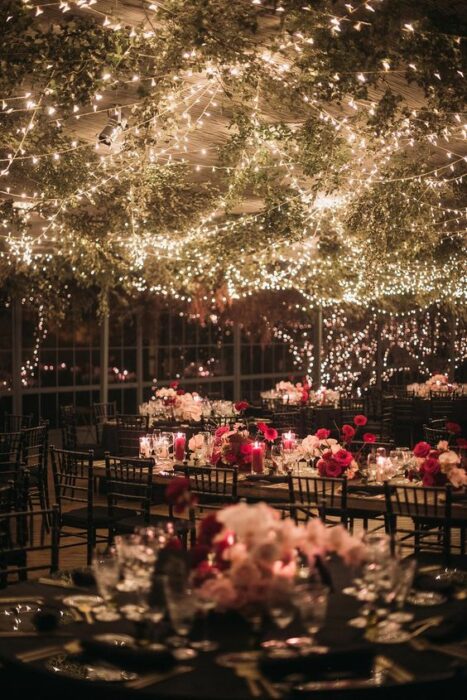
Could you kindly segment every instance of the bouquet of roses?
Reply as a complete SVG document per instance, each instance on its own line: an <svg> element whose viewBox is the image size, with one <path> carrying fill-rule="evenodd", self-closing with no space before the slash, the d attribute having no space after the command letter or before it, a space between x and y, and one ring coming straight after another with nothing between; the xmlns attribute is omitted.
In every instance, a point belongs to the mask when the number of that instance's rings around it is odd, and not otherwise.
<svg viewBox="0 0 467 700"><path fill-rule="evenodd" d="M359 413L353 420L354 425L344 424L340 430L340 441L331 437L331 431L322 427L313 435L309 435L301 442L300 451L307 459L318 458L316 466L321 476L338 478L345 476L350 479L354 478L357 474L359 469L358 461L363 449L363 445L356 453L352 452L350 448L352 441L358 433L359 428L363 428L367 423L367 417ZM367 432L362 435L363 444L370 444L376 442L376 436L372 433Z"/></svg>
<svg viewBox="0 0 467 700"><path fill-rule="evenodd" d="M421 479L424 486L443 486L449 483L456 488L461 488L467 486L467 474L465 470L461 465L461 457L455 451L451 449L447 440L441 440L437 445L435 450L426 442L422 441L416 444L413 450L416 465L414 469L410 470L408 475L411 480Z"/></svg>
<svg viewBox="0 0 467 700"><path fill-rule="evenodd" d="M213 465L222 464L229 466L238 466L240 470L249 471L252 457L252 447L253 443L248 431L244 426L238 424L232 429L227 426L222 426L217 429L214 436L214 441L211 462Z"/></svg>

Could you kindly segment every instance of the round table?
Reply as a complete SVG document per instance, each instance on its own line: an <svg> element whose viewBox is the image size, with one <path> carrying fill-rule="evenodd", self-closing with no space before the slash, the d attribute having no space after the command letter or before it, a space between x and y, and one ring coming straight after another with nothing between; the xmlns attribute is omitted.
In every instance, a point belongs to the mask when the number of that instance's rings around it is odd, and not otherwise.
<svg viewBox="0 0 467 700"><path fill-rule="evenodd" d="M221 642L220 652L200 653L197 658L183 662L167 677L151 675L151 671L146 671L148 684L138 689L131 683L101 683L69 678L46 669L42 660L31 662L21 661L21 654L30 650L41 649L45 655L47 647L58 647L72 640L82 639L102 632L135 634L135 624L124 619L114 622L97 622L91 625L81 622L60 626L61 634L67 633L67 637L50 632L28 637L14 636L8 638L0 635L1 687L18 695L33 691L34 700L77 699L92 698L107 699L156 697L161 700L247 700L251 697L246 680L235 673L233 669L216 664L216 656L224 650L245 648L247 637L242 635L242 624L231 617L217 616L212 619L211 636ZM389 681L377 688L336 690L302 695L295 691L285 693L278 689L276 699L306 697L315 698L325 697L334 700L338 698L416 698L419 692L423 698L438 697L440 693L461 699L467 683L467 662L457 661L449 656L433 651L415 651L409 643L393 645L372 645L378 653L407 675L405 682ZM341 565L334 564L331 568L334 591L330 597L326 624L318 636L318 642L334 650L349 649L364 642L362 631L348 625L346 621L356 615L362 603L341 593L349 579L349 571ZM58 606L65 595L89 592L82 589L66 590L56 586L30 582L8 587L0 593L0 598L28 597L42 599L45 605ZM410 607L416 619L452 613L465 616L467 608L466 600L452 600L442 605L428 608ZM263 638L279 637L278 630L265 626ZM301 632L293 623L282 634L284 638ZM272 697L265 692L260 697Z"/></svg>

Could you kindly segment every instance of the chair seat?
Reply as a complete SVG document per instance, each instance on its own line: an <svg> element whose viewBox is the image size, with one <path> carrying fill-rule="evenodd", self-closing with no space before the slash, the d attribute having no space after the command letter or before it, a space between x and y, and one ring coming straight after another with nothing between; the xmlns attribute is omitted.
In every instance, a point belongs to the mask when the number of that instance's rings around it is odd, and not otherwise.
<svg viewBox="0 0 467 700"><path fill-rule="evenodd" d="M118 508L114 509L114 514L111 519L106 506L95 506L93 509L93 523L95 528L106 528L112 525L121 519L128 518L135 512L130 509ZM73 527L82 529L86 529L88 521L88 509L85 507L78 508L62 514L61 521L63 526Z"/></svg>
<svg viewBox="0 0 467 700"><path fill-rule="evenodd" d="M192 526L189 520L176 519L174 520L167 516L154 514L150 516L149 522L145 524L142 512L133 511L133 516L118 520L115 524L115 530L121 533L132 533L138 527L165 525L169 523L172 523L177 534L183 534L189 532Z"/></svg>

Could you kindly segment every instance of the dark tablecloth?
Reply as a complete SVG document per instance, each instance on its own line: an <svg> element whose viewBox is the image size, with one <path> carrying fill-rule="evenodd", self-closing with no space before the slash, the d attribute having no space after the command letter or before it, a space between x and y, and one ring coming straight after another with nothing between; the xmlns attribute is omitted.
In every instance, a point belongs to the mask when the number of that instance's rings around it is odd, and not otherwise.
<svg viewBox="0 0 467 700"><path fill-rule="evenodd" d="M0 676L1 689L19 695L22 691L33 690L35 700L98 698L102 700L146 696L156 697L160 700L243 700L250 697L244 680L236 676L233 671L215 663L217 652L200 655L189 663L191 671L139 691L127 689L121 684L102 684L67 679L45 670L42 662L24 664L18 661L15 655L22 651L67 641L45 633L40 638L0 639L0 657L3 667ZM324 694L333 700L342 697L415 698L420 691L422 698L439 697L440 692L448 693L457 692L456 699L461 700L467 681L467 665L438 653L414 651L409 644L394 645L375 645L377 652L391 659L414 675L414 682L403 686L390 684L377 690ZM340 592L349 580L349 571L339 564L331 567L334 592L330 597L326 624L319 636L319 641L336 649L362 643L363 632L347 625L346 621L357 613L362 603ZM245 648L249 635L242 620L226 617L214 616L211 620L210 630L212 637L218 637L224 650ZM76 623L60 628L67 630L74 639L105 632L134 634L134 624L126 620L111 623L98 623L91 625ZM38 584L24 583L1 592L0 597L31 594L43 596L48 602L55 605L63 596L72 592ZM421 619L432 615L454 613L465 614L467 602L452 600L444 605L430 608L411 608L417 618ZM279 636L277 629L265 625L263 637ZM301 631L293 624L281 634L286 638ZM437 695L430 694L435 688Z"/></svg>

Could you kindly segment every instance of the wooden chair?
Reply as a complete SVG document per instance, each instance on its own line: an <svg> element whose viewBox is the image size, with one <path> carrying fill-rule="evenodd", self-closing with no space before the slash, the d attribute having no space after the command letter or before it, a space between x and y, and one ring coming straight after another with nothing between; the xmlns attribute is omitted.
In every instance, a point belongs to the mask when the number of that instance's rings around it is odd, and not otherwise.
<svg viewBox="0 0 467 700"><path fill-rule="evenodd" d="M116 415L117 427L117 443L118 455L122 457L139 457L139 439L147 434L149 430L149 416L135 415Z"/></svg>
<svg viewBox="0 0 467 700"><path fill-rule="evenodd" d="M36 499L42 511L49 508L47 458L48 423L45 422L39 426L23 430L21 434L21 464L29 473L29 503L31 507Z"/></svg>
<svg viewBox="0 0 467 700"><path fill-rule="evenodd" d="M152 502L153 468L155 463L153 459L140 459L124 457L117 457L106 454L105 459L107 500L109 521L113 523L111 527L112 533L134 532L135 527L151 525L151 517L150 510Z"/></svg>
<svg viewBox="0 0 467 700"><path fill-rule="evenodd" d="M393 405L393 424L396 428L400 436L395 438L401 440L403 444L413 445L414 414L414 400L411 398L395 398Z"/></svg>
<svg viewBox="0 0 467 700"><path fill-rule="evenodd" d="M5 587L10 583L27 580L30 573L45 571L52 573L58 569L59 561L59 519L58 506L53 506L53 508L44 510L31 510L15 512L0 515L0 529L9 534L4 540L0 539L0 587ZM44 543L44 529L46 521L49 525L49 535L48 542ZM48 556L44 556L45 551Z"/></svg>
<svg viewBox="0 0 467 700"><path fill-rule="evenodd" d="M422 549L441 552L445 563L449 562L451 552L452 506L452 490L450 485L443 487L430 487L411 485L391 485L386 481L384 486L390 534L393 544L404 544L412 538L414 552L417 556ZM413 527L408 528L398 522L399 518L411 519Z"/></svg>
<svg viewBox="0 0 467 700"><path fill-rule="evenodd" d="M289 502L291 515L297 523L301 520L307 520L313 517L320 517L324 522L334 525L335 521L328 521L328 516L336 518L346 526L348 521L347 502L347 477L336 478L290 475L289 480Z"/></svg>
<svg viewBox="0 0 467 700"><path fill-rule="evenodd" d="M355 415L359 414L363 414L365 411L365 402L363 398L341 398L339 406L340 408L340 421L341 425L344 424L349 423L353 425L353 419Z"/></svg>
<svg viewBox="0 0 467 700"><path fill-rule="evenodd" d="M449 421L454 416L455 401L456 401L454 397L441 392L430 392L430 415L431 419L443 419Z"/></svg>
<svg viewBox="0 0 467 700"><path fill-rule="evenodd" d="M444 429L445 423L444 419L440 422L444 428L433 427L433 424L427 425L423 424L423 432L425 441L429 443L432 447L436 447L439 442L443 440L448 440L450 436L448 432Z"/></svg>
<svg viewBox="0 0 467 700"><path fill-rule="evenodd" d="M100 445L102 441L102 428L105 423L116 418L117 412L116 400L112 402L102 403L92 403L92 412L93 422L95 429L97 443Z"/></svg>
<svg viewBox="0 0 467 700"><path fill-rule="evenodd" d="M300 409L294 409L288 406L287 410L275 410L272 416L271 421L272 426L281 432L286 431L290 431L302 436L303 432L303 417Z"/></svg>
<svg viewBox="0 0 467 700"><path fill-rule="evenodd" d="M69 451L76 451L87 452L92 449L95 458L104 458L104 452L98 443L90 442L81 442L78 437L78 415L73 405L61 406L60 413L60 418L62 434L62 448Z"/></svg>
<svg viewBox="0 0 467 700"><path fill-rule="evenodd" d="M186 477L190 482L191 495L196 499L196 505L190 509L189 516L191 525L190 538L192 547L196 541L196 522L204 515L206 510L217 510L237 502L238 469L234 467L186 467L184 471Z"/></svg>
<svg viewBox="0 0 467 700"><path fill-rule="evenodd" d="M22 434L20 430L13 432L6 432L0 433L0 481L16 480L16 474L20 466L21 462Z"/></svg>
<svg viewBox="0 0 467 700"><path fill-rule="evenodd" d="M94 492L93 455L92 450L86 453L61 450L51 446L50 450L55 492L55 499L59 509L59 525L61 538L77 538L86 542L87 564L91 564L93 551L97 541L97 529L112 529L107 506L94 505ZM82 542L75 542L67 545L61 545L61 548L79 546ZM99 539L99 543L109 541L107 537ZM129 513L125 512L122 517Z"/></svg>

